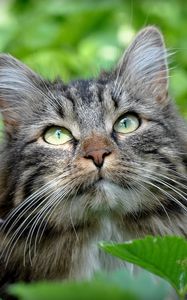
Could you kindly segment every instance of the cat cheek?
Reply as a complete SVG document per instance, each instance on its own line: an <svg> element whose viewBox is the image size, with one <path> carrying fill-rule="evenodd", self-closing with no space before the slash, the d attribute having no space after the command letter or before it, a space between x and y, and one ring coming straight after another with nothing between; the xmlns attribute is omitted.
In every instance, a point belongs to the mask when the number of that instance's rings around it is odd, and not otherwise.
<svg viewBox="0 0 187 300"><path fill-rule="evenodd" d="M106 157L103 165L103 171L110 171L110 168L113 168L116 164L116 160L117 162L119 158L119 154L118 151L113 151L110 155Z"/></svg>

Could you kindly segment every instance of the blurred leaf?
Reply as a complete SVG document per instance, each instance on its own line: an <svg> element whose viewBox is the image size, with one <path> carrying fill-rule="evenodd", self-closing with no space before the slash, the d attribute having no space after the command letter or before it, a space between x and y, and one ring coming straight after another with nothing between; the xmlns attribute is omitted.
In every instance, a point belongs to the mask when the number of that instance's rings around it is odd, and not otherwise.
<svg viewBox="0 0 187 300"><path fill-rule="evenodd" d="M82 300L87 299L91 300L94 299L96 300L105 298L108 300L116 300L120 299L127 300L135 299L142 300L161 300L165 299L170 295L172 291L169 285L164 281L160 279L155 280L151 274L143 270L142 270L134 277L126 268L109 274L103 273L97 274L93 280L88 282L71 282L59 283L45 282L29 284L17 284L10 287L11 293L19 297L19 299L28 300L34 300L51 299L55 300L62 299Z"/></svg>
<svg viewBox="0 0 187 300"><path fill-rule="evenodd" d="M80 300L96 300L103 299L103 295L107 300L133 300L137 299L133 293L130 293L112 284L109 285L105 282L94 281L96 282L69 283L48 283L50 282L44 283L38 283L27 285L29 284L21 284L15 285L10 287L11 294L12 294L24 300L45 300L49 299L58 300L73 300L71 299Z"/></svg>
<svg viewBox="0 0 187 300"><path fill-rule="evenodd" d="M23 58L23 62L27 64L45 77L49 79L53 79L57 76L61 76L63 80L67 81L71 78L78 76L80 69L85 67L85 62L80 60L82 59L81 58L76 56L76 52L72 53L72 51L69 51L62 49L59 51L51 49L46 50L48 51L39 51L33 54L27 56ZM49 72L49 68L51 69L50 74Z"/></svg>
<svg viewBox="0 0 187 300"><path fill-rule="evenodd" d="M118 271L107 274L104 273L98 274L97 280L104 280L110 284L112 283L124 289L129 292L133 292L137 296L138 300L160 300L165 299L174 292L170 285L164 280L160 278L158 278L152 274L142 269L138 269L131 265L126 267L129 269L122 269ZM131 271L128 270L131 269Z"/></svg>

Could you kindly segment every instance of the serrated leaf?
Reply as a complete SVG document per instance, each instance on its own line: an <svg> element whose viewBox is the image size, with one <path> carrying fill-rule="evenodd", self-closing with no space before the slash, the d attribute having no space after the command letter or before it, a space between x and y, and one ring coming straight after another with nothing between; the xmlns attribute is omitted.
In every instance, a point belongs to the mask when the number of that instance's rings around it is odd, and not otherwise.
<svg viewBox="0 0 187 300"><path fill-rule="evenodd" d="M187 254L187 241L181 237L168 236L162 237L154 237L148 236L147 238L132 241L121 244L108 243L104 242L100 243L101 247L107 252L122 259L135 264L142 267L155 274L167 280L176 290L179 295L184 295L186 289L187 281L187 265L183 262L186 262Z"/></svg>

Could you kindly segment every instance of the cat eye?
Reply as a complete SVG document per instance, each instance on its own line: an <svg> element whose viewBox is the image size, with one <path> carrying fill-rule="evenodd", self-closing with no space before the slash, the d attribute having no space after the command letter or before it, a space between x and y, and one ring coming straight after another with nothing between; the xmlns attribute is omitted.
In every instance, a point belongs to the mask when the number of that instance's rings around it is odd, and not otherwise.
<svg viewBox="0 0 187 300"><path fill-rule="evenodd" d="M138 117L132 114L127 114L118 119L114 125L114 130L119 133L126 134L133 132L140 126L140 121Z"/></svg>
<svg viewBox="0 0 187 300"><path fill-rule="evenodd" d="M45 133L44 136L44 140L48 143L54 145L60 145L64 144L69 141L73 138L72 134L66 129L62 127L55 126L51 126Z"/></svg>

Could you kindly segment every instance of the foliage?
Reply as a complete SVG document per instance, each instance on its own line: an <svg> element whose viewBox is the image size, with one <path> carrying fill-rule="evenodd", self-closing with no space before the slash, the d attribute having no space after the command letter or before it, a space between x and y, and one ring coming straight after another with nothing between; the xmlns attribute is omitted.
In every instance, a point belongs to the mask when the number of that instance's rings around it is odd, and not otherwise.
<svg viewBox="0 0 187 300"><path fill-rule="evenodd" d="M172 292L168 284L162 280L155 281L155 278L151 277L150 274L142 270L140 274L138 274L135 281L132 274L127 270L120 270L110 274L98 274L91 282L83 282L53 283L44 283L46 282L32 284L28 285L23 283L11 286L10 290L12 294L18 296L22 300L46 300L50 299L57 300L82 300L86 299L93 300L100 300L104 297L108 300L163 300ZM146 289L148 285L150 289Z"/></svg>
<svg viewBox="0 0 187 300"><path fill-rule="evenodd" d="M173 237L169 236L163 237L153 237L149 236L144 239L136 240L128 242L121 244L101 243L102 248L113 255L118 257L129 262L134 263L165 279L168 280L175 289L180 296L184 296L187 291L187 241L180 237Z"/></svg>
<svg viewBox="0 0 187 300"><path fill-rule="evenodd" d="M95 299L103 299L103 295L109 300L117 299L130 300L147 300L151 299L160 300L166 299L171 294L171 290L168 285L162 279L156 280L148 273L140 269L135 277L127 270L121 270L117 272L109 274L97 274L93 281L85 282L46 283L22 284L12 285L10 288L10 293L23 300L47 300L53 298L54 300L63 299L70 299L83 300L89 298L90 300ZM150 237L120 244L102 242L100 245L103 249L113 255L142 267L163 278L170 282L177 292L181 299L184 299L187 288L187 242L184 238L167 236L168 237Z"/></svg>
<svg viewBox="0 0 187 300"><path fill-rule="evenodd" d="M45 300L50 299L61 300L59 299L69 300L73 299L80 300L85 300L89 298L91 300L98 299L102 299L103 295L110 300L117 300L115 299L124 300L136 300L136 298L131 294L116 286L112 285L108 286L106 282L99 281L90 283L89 282L75 283L64 283L63 285L59 283L43 283L28 285L24 284L20 284L11 288L13 294L20 297L20 299L27 300Z"/></svg>
<svg viewBox="0 0 187 300"><path fill-rule="evenodd" d="M172 290L163 279L156 280L148 273L141 269L137 270L135 276L127 270L121 270L117 272L108 274L97 274L93 280L88 282L78 282L50 283L20 284L11 286L10 290L12 294L17 296L23 300L36 300L49 299L53 298L54 300L63 299L74 299L78 300L90 299L103 299L103 295L109 300L127 299L146 300L163 300L171 296ZM174 288L179 295L180 299L184 299L187 292L187 241L180 237L171 236L161 237L153 237L149 236L142 239L132 241L121 244L109 243L104 242L100 243L101 248L113 255L118 257L128 262L138 265L168 281Z"/></svg>
<svg viewBox="0 0 187 300"><path fill-rule="evenodd" d="M171 84L172 94L177 100L180 106L182 113L187 116L187 108L186 101L187 91L186 87L187 73L187 57L186 53L187 45L186 33L187 23L187 2L182 0L165 0L161 1L147 0L132 0L128 1L122 0L44 0L7 0L0 3L0 51L8 52L20 59L45 76L51 78L60 75L66 81L73 78L80 77L89 77L97 74L100 69L105 68L110 68L123 52L136 32L145 25L152 24L157 25L162 31L166 39L166 43L170 51L176 53L172 56L171 71Z"/></svg>

